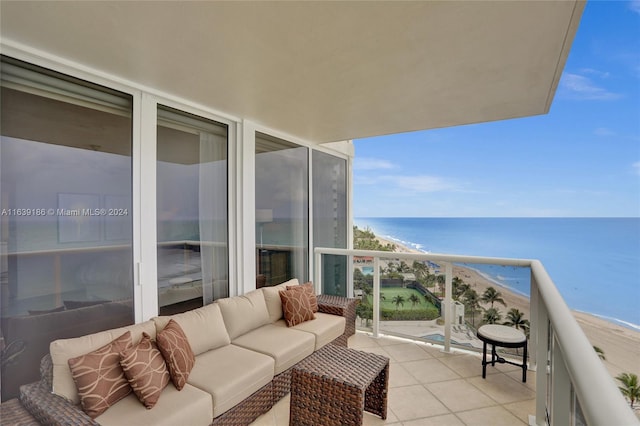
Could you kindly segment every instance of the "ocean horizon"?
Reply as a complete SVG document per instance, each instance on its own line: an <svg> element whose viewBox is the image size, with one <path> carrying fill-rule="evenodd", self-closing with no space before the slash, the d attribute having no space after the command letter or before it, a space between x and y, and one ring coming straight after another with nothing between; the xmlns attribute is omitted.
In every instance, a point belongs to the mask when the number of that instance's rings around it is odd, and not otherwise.
<svg viewBox="0 0 640 426"><path fill-rule="evenodd" d="M354 225L361 229L369 228L378 236L426 253L531 259L540 259L570 309L595 316L640 332L640 218L393 218L368 218L360 217L354 219ZM488 279L515 292L529 296L529 269L488 265L465 265L476 270Z"/></svg>

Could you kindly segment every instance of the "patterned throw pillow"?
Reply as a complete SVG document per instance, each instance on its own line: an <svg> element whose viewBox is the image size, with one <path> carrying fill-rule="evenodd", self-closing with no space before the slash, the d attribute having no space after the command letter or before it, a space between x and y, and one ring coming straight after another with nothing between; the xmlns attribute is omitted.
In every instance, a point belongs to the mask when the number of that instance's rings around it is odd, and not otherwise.
<svg viewBox="0 0 640 426"><path fill-rule="evenodd" d="M168 385L170 378L165 361L155 343L147 333L143 333L143 336L138 345L125 349L121 354L120 363L127 379L138 399L144 404L147 409L151 409L157 402L163 389Z"/></svg>
<svg viewBox="0 0 640 426"><path fill-rule="evenodd" d="M315 293L315 289L311 281L301 285L295 286L287 286L287 290L301 288L299 289L304 289L308 296L312 311L313 313L318 312L318 306L317 297Z"/></svg>
<svg viewBox="0 0 640 426"><path fill-rule="evenodd" d="M301 288L295 288L279 292L282 303L282 307L284 314L285 321L289 327L296 325L315 318L310 304L307 292Z"/></svg>
<svg viewBox="0 0 640 426"><path fill-rule="evenodd" d="M195 356L185 334L179 324L175 321L172 318L167 325L162 331L158 332L156 337L157 345L165 360L168 368L171 379L177 389L181 390L186 383L189 375L195 363Z"/></svg>
<svg viewBox="0 0 640 426"><path fill-rule="evenodd" d="M132 391L120 365L120 353L132 345L131 332L127 332L103 347L84 355L69 359L68 363L79 394L83 410L92 418L99 416L111 406L126 396Z"/></svg>

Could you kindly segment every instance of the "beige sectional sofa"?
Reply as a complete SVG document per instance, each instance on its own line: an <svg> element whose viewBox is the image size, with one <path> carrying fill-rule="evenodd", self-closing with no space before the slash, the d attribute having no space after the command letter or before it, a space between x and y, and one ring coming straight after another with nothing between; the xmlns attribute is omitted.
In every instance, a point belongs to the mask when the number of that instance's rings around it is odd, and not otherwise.
<svg viewBox="0 0 640 426"><path fill-rule="evenodd" d="M316 350L331 342L345 346L348 338L355 330L355 300L331 296L318 296L319 311L313 319L289 328L285 322L279 292L289 286L298 284L296 279L278 286L262 288L240 296L219 300L207 306L169 317L157 317L143 323L71 339L57 340L51 343L49 356L42 360L42 381L21 387L21 402L42 424L170 425L247 424L269 409L283 396L289 392L291 368ZM171 319L178 323L187 338L195 357L195 364L183 389L179 391L171 383L163 390L157 404L149 410L131 393L94 419L82 412L79 405L80 400L68 363L68 359L90 352L107 344L129 330L135 345L145 331L153 340Z"/></svg>

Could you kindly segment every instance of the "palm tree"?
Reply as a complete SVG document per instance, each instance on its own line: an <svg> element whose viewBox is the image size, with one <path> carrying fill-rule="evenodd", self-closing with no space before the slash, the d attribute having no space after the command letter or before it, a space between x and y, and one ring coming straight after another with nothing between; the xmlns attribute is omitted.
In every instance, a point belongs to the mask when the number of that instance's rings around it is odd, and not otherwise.
<svg viewBox="0 0 640 426"><path fill-rule="evenodd" d="M399 273L400 272L403 273L407 273L411 272L411 269L407 263L403 260L401 260L399 265L397 269Z"/></svg>
<svg viewBox="0 0 640 426"><path fill-rule="evenodd" d="M629 400L631 408L633 408L635 401L640 400L640 386L637 374L627 373L622 373L615 377L622 384L619 388L622 393L627 400Z"/></svg>
<svg viewBox="0 0 640 426"><path fill-rule="evenodd" d="M364 298L365 303L368 303L368 297L371 296L373 291L372 288L367 285L363 288L363 292Z"/></svg>
<svg viewBox="0 0 640 426"><path fill-rule="evenodd" d="M355 226L353 228L353 241L354 249L371 250L386 251L390 252L395 251L396 247L394 244L387 244L383 245L377 240L375 235L371 229L367 227L362 230Z"/></svg>
<svg viewBox="0 0 640 426"><path fill-rule="evenodd" d="M398 294L392 298L392 304L393 302L396 306L397 311L398 310L400 305L404 306L405 299L404 298L402 295Z"/></svg>
<svg viewBox="0 0 640 426"><path fill-rule="evenodd" d="M417 261L413 261L412 268L416 277L416 280L420 282L424 279L426 279L429 274L428 272L428 268L425 264L424 262Z"/></svg>
<svg viewBox="0 0 640 426"><path fill-rule="evenodd" d="M466 290L470 288L470 286L463 281L463 280L456 276L452 280L452 298L455 300L459 300L460 297L464 294Z"/></svg>
<svg viewBox="0 0 640 426"><path fill-rule="evenodd" d="M505 325L510 326L523 331L526 335L530 327L530 321L524 318L524 313L520 311L516 308L511 308L508 312L506 316L506 321L502 324Z"/></svg>
<svg viewBox="0 0 640 426"><path fill-rule="evenodd" d="M388 262L386 270L387 270L387 274L392 274L392 273L397 271L397 266L393 261L389 261L391 262Z"/></svg>
<svg viewBox="0 0 640 426"><path fill-rule="evenodd" d="M411 301L412 306L412 310L415 306L415 305L420 303L420 298L414 293L412 293L408 299L410 303Z"/></svg>
<svg viewBox="0 0 640 426"><path fill-rule="evenodd" d="M508 312L506 316L506 321L502 324L509 326L522 330L527 337L528 338L530 326L530 322L524 318L524 313L520 311L516 308L511 308ZM519 353L519 349L516 347L516 353Z"/></svg>
<svg viewBox="0 0 640 426"><path fill-rule="evenodd" d="M372 318L373 312L371 305L367 304L357 304L356 309L356 315L360 317L361 321L365 319L365 327L369 327L369 322Z"/></svg>
<svg viewBox="0 0 640 426"><path fill-rule="evenodd" d="M366 277L359 268L354 268L353 271L353 276L354 288L357 289L362 289L367 285L367 281Z"/></svg>
<svg viewBox="0 0 640 426"><path fill-rule="evenodd" d="M446 278L445 275L439 275L436 277L436 281L440 289L441 296L442 295L444 295L444 291L445 281Z"/></svg>
<svg viewBox="0 0 640 426"><path fill-rule="evenodd" d="M486 324L495 324L499 322L502 318L502 314L496 309L492 307L484 311L483 320Z"/></svg>
<svg viewBox="0 0 640 426"><path fill-rule="evenodd" d="M604 352L602 349L596 346L593 346L593 348L594 350L602 361L605 361L606 359Z"/></svg>
<svg viewBox="0 0 640 426"><path fill-rule="evenodd" d="M496 302L501 304L506 307L506 303L502 297L502 294L493 287L488 287L484 292L481 297L481 301L484 303L490 303L492 308L494 308L494 303Z"/></svg>
<svg viewBox="0 0 640 426"><path fill-rule="evenodd" d="M475 315L476 311L478 311L480 307L479 303L480 301L480 297L477 292L473 289L469 288L463 295L463 300L466 307L470 311L471 315L471 320L474 327L475 327Z"/></svg>

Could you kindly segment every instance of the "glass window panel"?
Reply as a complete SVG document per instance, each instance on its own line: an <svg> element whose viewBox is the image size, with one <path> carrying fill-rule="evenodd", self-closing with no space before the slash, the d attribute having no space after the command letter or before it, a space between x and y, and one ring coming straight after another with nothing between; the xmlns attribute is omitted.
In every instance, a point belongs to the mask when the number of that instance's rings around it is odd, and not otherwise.
<svg viewBox="0 0 640 426"><path fill-rule="evenodd" d="M192 309L228 296L227 153L228 129L225 125L164 107L158 107L157 145L157 227L158 249L158 300L160 315L167 315Z"/></svg>
<svg viewBox="0 0 640 426"><path fill-rule="evenodd" d="M256 244L257 274L256 287L276 285L292 278L297 278L303 282L308 280L308 236L309 232L308 217L308 149L258 132L256 138L255 176L256 208Z"/></svg>
<svg viewBox="0 0 640 426"><path fill-rule="evenodd" d="M346 176L347 164L346 160L318 151L312 151L313 173L312 185L313 191L313 225L314 247L347 248L347 180ZM324 294L329 294L346 296L347 286L347 258L343 256L324 255L322 263L322 288Z"/></svg>
<svg viewBox="0 0 640 426"><path fill-rule="evenodd" d="M2 351L2 400L17 396L19 385L39 380L39 360L47 353L51 340L73 337L134 323L132 256L132 98L121 93L4 57L2 61L0 165L0 265L2 314L0 344Z"/></svg>

